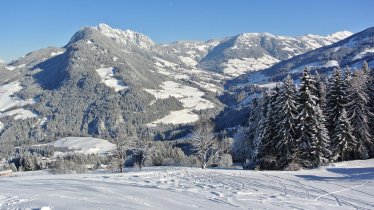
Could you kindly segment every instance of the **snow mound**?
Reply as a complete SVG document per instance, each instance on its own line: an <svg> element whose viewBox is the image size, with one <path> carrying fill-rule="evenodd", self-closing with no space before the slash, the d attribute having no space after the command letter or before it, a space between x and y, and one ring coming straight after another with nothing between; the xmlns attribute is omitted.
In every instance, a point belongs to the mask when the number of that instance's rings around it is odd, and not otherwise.
<svg viewBox="0 0 374 210"><path fill-rule="evenodd" d="M90 137L66 137L51 143L49 145L56 147L64 148L65 147L76 152L86 154L104 154L114 149L115 149L115 145L106 140Z"/></svg>
<svg viewBox="0 0 374 210"><path fill-rule="evenodd" d="M115 68L111 67L107 68L100 68L95 71L99 74L99 75L101 78L103 83L107 86L111 88L116 92L129 88L127 87L129 86L125 86L124 82L114 77L114 74Z"/></svg>

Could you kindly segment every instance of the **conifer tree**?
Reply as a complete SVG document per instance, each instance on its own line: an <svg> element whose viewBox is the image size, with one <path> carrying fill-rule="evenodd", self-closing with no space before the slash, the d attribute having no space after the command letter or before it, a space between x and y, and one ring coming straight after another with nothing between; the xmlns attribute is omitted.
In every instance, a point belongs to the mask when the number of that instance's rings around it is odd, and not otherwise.
<svg viewBox="0 0 374 210"><path fill-rule="evenodd" d="M258 157L259 165L260 169L276 169L276 148L275 150L276 144L275 140L276 132L276 106L277 98L279 94L279 89L277 85L271 92L269 99L269 103L267 105L267 109L264 122L263 132L261 136L261 143L259 149Z"/></svg>
<svg viewBox="0 0 374 210"><path fill-rule="evenodd" d="M369 158L369 151L373 144L369 130L368 117L371 114L367 105L368 101L368 92L367 88L368 80L368 75L364 64L364 68L355 72L353 76L349 81L348 94L348 100L347 109L348 117L353 128L353 134L356 138L357 144L355 151L355 158L364 159Z"/></svg>
<svg viewBox="0 0 374 210"><path fill-rule="evenodd" d="M258 100L256 97L252 102L252 109L250 114L248 134L246 138L246 144L242 146L248 149L246 149L245 154L245 168L251 167L248 164L249 161L253 165L255 160L258 153L258 148L259 144L258 140L259 140L258 136L261 118L262 118L262 105Z"/></svg>
<svg viewBox="0 0 374 210"><path fill-rule="evenodd" d="M313 77L309 73L308 69L304 69L303 75L301 79L301 85L298 94L299 112L298 116L300 137L299 139L300 143L301 156L304 166L309 167L316 167L324 163L328 157L330 153L326 146L329 142L329 137L326 130L324 123L324 116L317 102L318 100L316 94L316 83Z"/></svg>
<svg viewBox="0 0 374 210"><path fill-rule="evenodd" d="M285 80L283 85L280 88L279 95L276 101L277 106L275 111L276 117L276 144L278 164L279 168L285 168L292 162L298 162L298 146L297 137L298 133L297 128L297 108L298 108L296 100L296 88L292 79L290 75L288 75Z"/></svg>
<svg viewBox="0 0 374 210"><path fill-rule="evenodd" d="M316 94L318 98L317 103L320 107L321 109L325 109L326 103L326 81L325 77L321 77L321 76L322 75L318 74L318 70L316 73L317 73L315 77L316 81Z"/></svg>
<svg viewBox="0 0 374 210"><path fill-rule="evenodd" d="M333 154L335 160L339 158L340 156L340 161L348 160L353 158L353 156L352 152L356 146L356 142L355 138L352 134L352 127L347 116L347 113L343 107L340 117L339 117L335 127L335 131L333 133L332 137L332 141L337 143L336 144L334 150L335 153Z"/></svg>
<svg viewBox="0 0 374 210"><path fill-rule="evenodd" d="M371 69L371 70L368 83L368 93L369 101L368 105L369 113L369 131L372 137L374 136L374 69ZM370 157L374 157L374 149L372 146L370 149ZM373 145L374 143L374 139L372 139Z"/></svg>
<svg viewBox="0 0 374 210"><path fill-rule="evenodd" d="M333 137L338 136L340 131L336 128L338 125L338 121L347 102L346 95L346 91L347 89L345 83L346 83L343 78L342 73L340 68L335 68L329 81L328 86L328 91L326 97L326 107L325 111L327 120L327 126L330 136ZM339 149L338 145L340 145L339 138L332 138L331 145L332 153L334 154L332 157L333 161L337 156L336 155L340 151L334 151Z"/></svg>

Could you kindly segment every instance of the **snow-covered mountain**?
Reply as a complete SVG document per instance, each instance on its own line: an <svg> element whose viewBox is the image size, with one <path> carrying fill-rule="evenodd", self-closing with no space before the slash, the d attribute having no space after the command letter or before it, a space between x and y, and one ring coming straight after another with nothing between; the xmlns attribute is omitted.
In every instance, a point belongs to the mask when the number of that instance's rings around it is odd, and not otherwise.
<svg viewBox="0 0 374 210"><path fill-rule="evenodd" d="M283 37L266 34L242 34L237 36L203 42L193 41L183 41L160 45L154 43L149 37L134 31L115 29L103 24L96 27L85 27L74 34L65 47L51 47L32 52L0 68L0 122L0 140L18 138L39 140L52 139L63 136L83 136L88 135L111 139L117 128L130 130L134 127L145 126L155 129L170 130L179 129L183 134L183 125L196 122L201 116L212 117L222 111L223 105L216 96L224 91L223 84L234 76L252 70L259 70L279 61L312 49L307 43L317 42L321 45L326 45L343 37L349 33L318 38L302 41L298 38ZM221 71L211 66L231 65L230 69ZM246 61L237 65L236 60ZM248 61L259 62L258 65ZM245 66L253 66L245 70ZM178 135L177 131L172 135Z"/></svg>
<svg viewBox="0 0 374 210"><path fill-rule="evenodd" d="M364 60L368 62L370 67L374 67L374 28L370 28L355 34L335 43L300 55L278 63L267 69L253 73L249 73L238 79L250 84L257 83L272 84L284 78L287 74L291 74L296 78L301 75L304 68L307 67L311 70L317 70L321 74L330 72L335 67L339 66L343 68L348 66L352 69L356 68L360 68Z"/></svg>
<svg viewBox="0 0 374 210"><path fill-rule="evenodd" d="M320 47L326 46L352 35L352 33L347 31L342 31L327 36L309 35L298 37L277 36L267 33L245 33L235 36L227 38L214 48L199 62L198 66L201 68L213 71L221 72L227 75L233 76L237 76L248 72L261 70L269 67L281 61Z"/></svg>
<svg viewBox="0 0 374 210"><path fill-rule="evenodd" d="M220 110L221 104L215 96L216 92L222 91L222 84L223 76L186 66L179 58L165 53L163 48L156 45L150 38L133 31L114 29L106 25L101 24L97 27L86 27L75 33L66 46L59 48L47 48L32 52L0 69L2 74L0 87L1 91L0 114L0 120L3 126L0 132L0 139L10 139L17 135L30 139L38 140L58 136L70 136L95 135L107 138L113 137L114 129L131 129L138 126L156 127L161 124L175 125L192 123L198 120L200 115L212 116ZM23 125L25 129L20 130Z"/></svg>

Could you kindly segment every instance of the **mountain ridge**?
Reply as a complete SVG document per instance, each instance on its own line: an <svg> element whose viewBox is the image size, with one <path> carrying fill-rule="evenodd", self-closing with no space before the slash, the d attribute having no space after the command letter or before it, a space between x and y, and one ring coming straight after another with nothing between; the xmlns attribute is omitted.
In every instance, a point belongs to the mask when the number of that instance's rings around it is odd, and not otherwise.
<svg viewBox="0 0 374 210"><path fill-rule="evenodd" d="M124 31L101 24L95 27L85 27L75 33L67 44L62 48L51 47L32 52L0 69L0 73L5 76L0 79L0 88L9 88L2 96L6 97L13 106L6 106L0 112L0 120L3 126L0 132L0 139L11 139L15 137L43 141L65 136L91 136L111 139L116 130L121 129L131 132L134 128L147 127L161 133L171 131L172 135L168 135L161 138L172 139L184 134L189 126L201 118L214 117L223 110L224 104L216 97L224 91L224 83L233 78L234 74L200 68L199 64L210 52L231 39L210 40L203 42L191 41L183 41L160 45L156 44L148 37L139 33L128 30ZM246 52L241 49L240 53L251 54ZM269 38L275 35L264 34ZM232 53L237 49L230 49ZM209 60L219 63L220 61Z"/></svg>

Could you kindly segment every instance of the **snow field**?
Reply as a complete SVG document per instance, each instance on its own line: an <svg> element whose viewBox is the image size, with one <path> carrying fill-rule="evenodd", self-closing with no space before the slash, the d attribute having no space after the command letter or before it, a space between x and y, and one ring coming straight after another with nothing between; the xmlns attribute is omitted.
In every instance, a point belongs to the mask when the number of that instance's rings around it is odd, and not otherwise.
<svg viewBox="0 0 374 210"><path fill-rule="evenodd" d="M20 64L22 65L14 66L9 65L11 66L5 66L6 69L10 71L12 71L16 69L23 68L27 65L24 64Z"/></svg>
<svg viewBox="0 0 374 210"><path fill-rule="evenodd" d="M364 57L368 54L374 53L374 48L369 48L371 49L366 49L355 56L352 60L356 60L360 59Z"/></svg>
<svg viewBox="0 0 374 210"><path fill-rule="evenodd" d="M89 137L66 137L53 142L48 144L57 147L61 147L61 148L65 147L76 152L86 154L97 154L102 155L115 149L115 145L106 140L102 139L95 138Z"/></svg>
<svg viewBox="0 0 374 210"><path fill-rule="evenodd" d="M265 56L256 59L254 58L231 59L230 59L225 63L222 65L224 68L224 74L226 74L235 77L233 76L238 76L245 73L249 71L256 71L264 69L269 67L278 62L279 62L279 60L274 58L273 57L268 55L263 55Z"/></svg>
<svg viewBox="0 0 374 210"><path fill-rule="evenodd" d="M172 209L374 209L374 182L374 159L339 163L335 165L311 170L291 171L248 171L236 169L204 169L181 167L149 167L140 172L135 169L129 169L123 174L94 173L90 174L50 175L44 172L26 172L16 173L16 177L0 177L0 209L9 209L40 208L40 206L49 206L53 209Z"/></svg>
<svg viewBox="0 0 374 210"><path fill-rule="evenodd" d="M101 78L103 83L107 86L111 88L116 92L123 90L128 88L128 86L125 86L124 82L114 77L114 73L115 69L114 67L110 67L108 68L102 68L96 69L96 71L99 75Z"/></svg>
<svg viewBox="0 0 374 210"><path fill-rule="evenodd" d="M18 91L22 90L22 87L18 81L16 81L0 86L0 118L7 116L14 116L14 120L23 119L38 117L38 115L28 110L21 108L16 109L11 111L5 112L3 112L7 110L14 107L20 107L25 106L29 104L33 104L36 102L34 99L22 100L18 98L13 96Z"/></svg>
<svg viewBox="0 0 374 210"><path fill-rule="evenodd" d="M158 90L150 89L143 89L147 92L153 95L157 99L166 99L170 97L174 97L179 99L185 109L183 110L171 112L168 116L148 124L148 126L154 126L159 123L172 124L182 124L187 123L194 122L198 120L198 115L197 115L191 111L196 110L201 110L205 109L214 108L214 105L215 104L201 97L206 94L195 88L177 83L172 81L165 81L161 86L162 89Z"/></svg>

